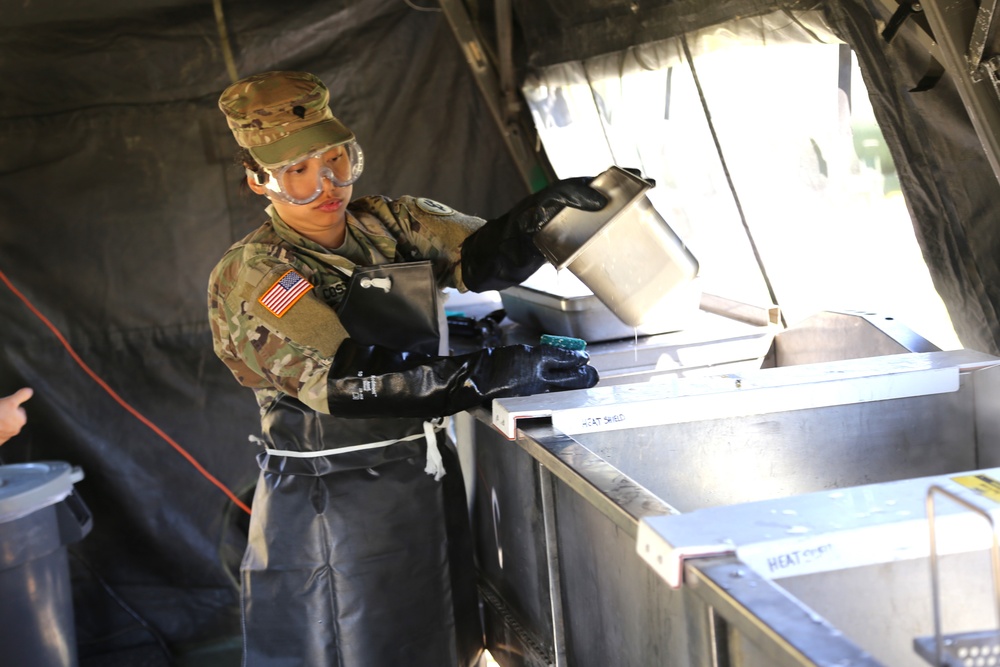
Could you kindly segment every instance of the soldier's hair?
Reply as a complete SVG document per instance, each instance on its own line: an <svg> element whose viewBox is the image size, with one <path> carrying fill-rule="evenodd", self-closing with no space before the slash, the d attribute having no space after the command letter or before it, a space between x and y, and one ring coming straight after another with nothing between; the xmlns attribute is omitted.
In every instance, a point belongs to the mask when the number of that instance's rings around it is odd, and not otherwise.
<svg viewBox="0 0 1000 667"><path fill-rule="evenodd" d="M234 158L234 163L256 174L263 174L266 179L267 174L252 155L248 149L243 147L239 147L236 152ZM240 180L240 189L249 192L251 192L244 173Z"/></svg>
<svg viewBox="0 0 1000 667"><path fill-rule="evenodd" d="M235 163L255 173L259 173L262 168L252 155L248 149L243 147L239 147L236 152L235 157Z"/></svg>

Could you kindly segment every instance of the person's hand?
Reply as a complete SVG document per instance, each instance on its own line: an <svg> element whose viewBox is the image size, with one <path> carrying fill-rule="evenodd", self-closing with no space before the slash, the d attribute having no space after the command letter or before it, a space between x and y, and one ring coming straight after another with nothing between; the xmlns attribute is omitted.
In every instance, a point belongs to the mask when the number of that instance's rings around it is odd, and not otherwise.
<svg viewBox="0 0 1000 667"><path fill-rule="evenodd" d="M560 211L567 206L586 211L596 211L602 209L609 201L604 194L590 186L593 177L576 177L557 181L521 201L502 218L506 224L513 225L522 233L533 234L540 230Z"/></svg>
<svg viewBox="0 0 1000 667"><path fill-rule="evenodd" d="M503 216L489 221L465 240L462 246L462 281L469 290L476 292L499 290L521 283L535 272L545 263L545 259L534 243L533 238L556 214L567 206L588 211L601 210L607 203L607 197L588 185L593 179L589 177L577 177L558 181L520 201Z"/></svg>
<svg viewBox="0 0 1000 667"><path fill-rule="evenodd" d="M589 364L589 353L565 349L548 345L509 345L485 350L474 355L469 374L469 381L485 399L531 395L554 391L591 388L599 381L598 371ZM477 397L478 403L483 401Z"/></svg>
<svg viewBox="0 0 1000 667"><path fill-rule="evenodd" d="M22 404L33 396L32 388L22 388L13 394L0 399L0 445L19 433L26 422L26 414Z"/></svg>
<svg viewBox="0 0 1000 667"><path fill-rule="evenodd" d="M568 350L547 345L532 346L516 345L488 348L464 355L440 357L398 352L381 347L360 345L348 338L341 345L330 368L327 389L329 412L336 415L359 418L380 417L434 417L452 414L488 403L491 399L593 387L599 380L598 370L588 364L590 357L586 352Z"/></svg>

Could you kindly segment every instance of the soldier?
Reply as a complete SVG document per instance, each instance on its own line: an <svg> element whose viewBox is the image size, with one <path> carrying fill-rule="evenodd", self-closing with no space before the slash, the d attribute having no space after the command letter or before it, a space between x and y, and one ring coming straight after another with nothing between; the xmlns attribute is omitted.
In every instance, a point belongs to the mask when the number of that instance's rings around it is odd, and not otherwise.
<svg viewBox="0 0 1000 667"><path fill-rule="evenodd" d="M530 238L563 206L599 210L607 201L581 178L561 181L519 203L510 213L488 222L424 198L350 197L365 164L354 134L330 112L328 89L313 75L297 72L266 72L232 84L218 101L241 151L250 189L270 200L267 222L229 249L210 275L209 311L215 351L241 384L254 390L261 409L264 451L257 455L261 469L241 574L245 665L378 666L469 665L480 659L482 646L463 483L456 456L440 433L447 416L501 397L594 386L598 378L585 353L544 346L503 346L452 357L439 347L437 299L443 287L484 291L522 282L545 262Z"/></svg>

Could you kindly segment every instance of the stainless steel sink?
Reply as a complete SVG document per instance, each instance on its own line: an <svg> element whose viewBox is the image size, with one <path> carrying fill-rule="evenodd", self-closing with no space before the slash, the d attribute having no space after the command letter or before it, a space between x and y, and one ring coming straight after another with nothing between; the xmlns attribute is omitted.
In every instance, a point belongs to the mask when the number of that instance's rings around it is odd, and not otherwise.
<svg viewBox="0 0 1000 667"><path fill-rule="evenodd" d="M806 602L791 597L770 579L756 575L738 562L720 564L716 574L704 573L701 588L672 589L636 552L639 521L644 517L721 512L746 504L870 484L1000 465L1000 427L988 406L1000 398L1000 380L990 370L1000 359L969 351L920 353L710 375L667 373L666 380L617 385L547 396L543 400L507 399L496 402L510 415L517 412L516 429L484 411L477 412L476 443L475 525L491 651L502 665L709 665L720 648L718 631L727 632L747 665L806 664L787 653L789 644L817 642L816 655L836 655L852 664L879 664L877 659L809 608L814 598L837 597L836 585L810 583L802 588ZM758 632L761 619L738 610L747 608L712 577L727 578L742 568L752 586L742 592L806 623L788 625L800 638ZM712 609L725 610L726 619L712 617Z"/></svg>

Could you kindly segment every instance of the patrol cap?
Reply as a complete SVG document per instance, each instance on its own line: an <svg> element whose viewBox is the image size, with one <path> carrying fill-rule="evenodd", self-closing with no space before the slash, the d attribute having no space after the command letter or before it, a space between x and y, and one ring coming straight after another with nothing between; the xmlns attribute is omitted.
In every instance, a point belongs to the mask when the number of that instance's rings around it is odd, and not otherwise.
<svg viewBox="0 0 1000 667"><path fill-rule="evenodd" d="M354 140L354 134L333 115L329 107L329 91L319 78L307 72L271 71L250 76L232 84L224 90L219 99L219 105L238 144L247 149L263 167L275 167L289 162L302 155Z"/></svg>

